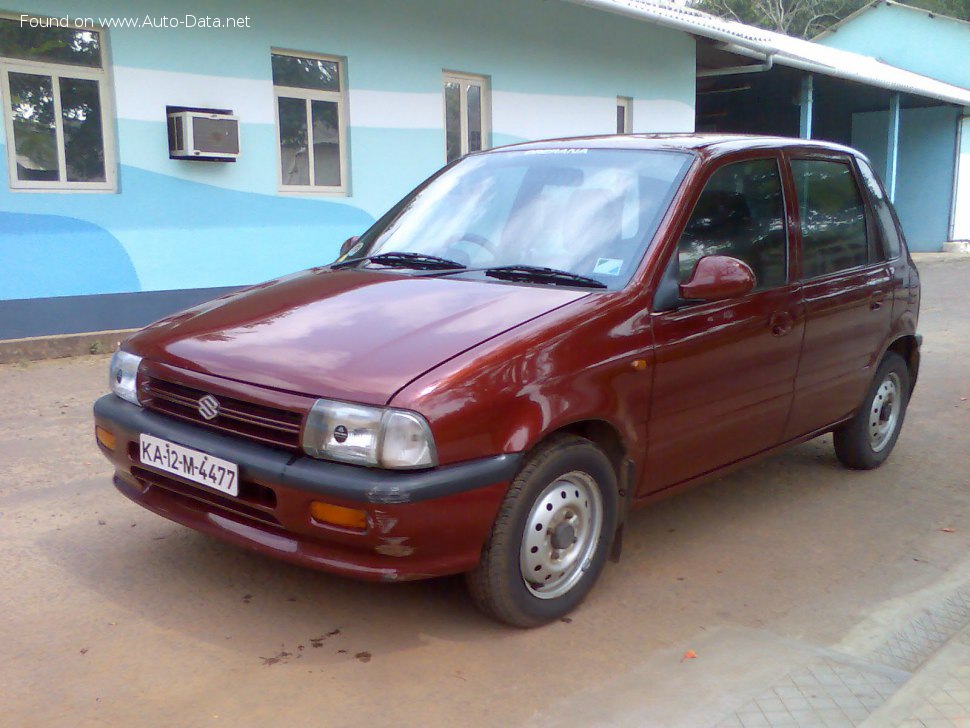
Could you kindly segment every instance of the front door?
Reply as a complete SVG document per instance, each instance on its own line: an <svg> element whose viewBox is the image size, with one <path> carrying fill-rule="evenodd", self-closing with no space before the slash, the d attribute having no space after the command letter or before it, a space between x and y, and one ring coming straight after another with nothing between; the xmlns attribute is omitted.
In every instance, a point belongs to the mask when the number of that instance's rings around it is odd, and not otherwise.
<svg viewBox="0 0 970 728"><path fill-rule="evenodd" d="M687 281L700 257L713 254L732 256L746 262L756 274L756 290L738 299L703 303L681 301L674 310L653 313L655 368L648 441L648 463L640 495L656 492L779 444L789 413L804 324L798 287L790 274L790 250L786 228L786 209L781 180L779 155L725 163L710 175L697 201L669 264L678 266L680 281Z"/></svg>

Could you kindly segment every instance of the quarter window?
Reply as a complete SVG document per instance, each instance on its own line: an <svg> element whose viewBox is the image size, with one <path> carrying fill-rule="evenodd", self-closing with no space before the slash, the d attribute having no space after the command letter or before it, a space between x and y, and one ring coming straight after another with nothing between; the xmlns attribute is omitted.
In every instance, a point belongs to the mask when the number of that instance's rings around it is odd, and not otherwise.
<svg viewBox="0 0 970 728"><path fill-rule="evenodd" d="M10 184L12 189L93 190L115 190L115 172L106 111L109 107L104 66L104 39L102 31L85 27L45 27L46 21L33 26L18 19L0 18L0 68Z"/></svg>
<svg viewBox="0 0 970 728"><path fill-rule="evenodd" d="M489 132L490 102L486 77L446 72L443 78L445 121L446 162L451 162L471 152L482 150L488 146Z"/></svg>
<svg viewBox="0 0 970 728"><path fill-rule="evenodd" d="M802 236L803 278L809 278L832 273L866 264L868 260L865 207L850 166L847 162L823 160L792 160L791 165L797 193Z"/></svg>
<svg viewBox="0 0 970 728"><path fill-rule="evenodd" d="M868 163L858 159L862 180L870 192L876 219L876 225L882 244L882 250L886 259L893 259L899 256L901 252L901 241L895 216L889 204L883 187Z"/></svg>
<svg viewBox="0 0 970 728"><path fill-rule="evenodd" d="M347 191L346 99L343 60L331 57L275 51L272 55L272 68L279 140L280 188L287 191L331 192L342 193Z"/></svg>
<svg viewBox="0 0 970 728"><path fill-rule="evenodd" d="M737 258L748 264L755 274L757 290L783 285L787 279L787 238L784 219L784 202L778 166L774 159L761 159L730 164L717 170L708 181L696 204L678 244L680 283L689 280L697 261L708 255L719 255Z"/></svg>

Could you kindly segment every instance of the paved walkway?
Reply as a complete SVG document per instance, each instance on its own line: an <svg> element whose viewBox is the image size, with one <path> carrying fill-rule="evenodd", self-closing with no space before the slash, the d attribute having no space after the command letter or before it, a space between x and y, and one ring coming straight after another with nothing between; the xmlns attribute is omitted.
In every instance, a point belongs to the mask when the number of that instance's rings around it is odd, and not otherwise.
<svg viewBox="0 0 970 728"><path fill-rule="evenodd" d="M970 579L969 560L947 580L882 606L837 645L823 646L762 630L716 629L687 645L655 654L640 668L567 700L553 711L537 714L531 724L671 728L970 728Z"/></svg>
<svg viewBox="0 0 970 728"><path fill-rule="evenodd" d="M970 585L965 585L926 609L859 661L846 654L836 653L792 672L727 718L716 724L718 728L843 728L893 726L909 728L970 728Z"/></svg>

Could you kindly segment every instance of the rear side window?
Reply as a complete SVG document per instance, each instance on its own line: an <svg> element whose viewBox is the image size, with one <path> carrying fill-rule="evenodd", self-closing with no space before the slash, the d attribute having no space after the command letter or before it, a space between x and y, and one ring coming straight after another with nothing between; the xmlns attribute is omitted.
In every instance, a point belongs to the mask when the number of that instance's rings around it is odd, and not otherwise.
<svg viewBox="0 0 970 728"><path fill-rule="evenodd" d="M858 162L863 182L870 192L876 221L876 227L881 240L883 253L887 259L894 259L900 255L902 246L895 219L884 189L869 164L860 158Z"/></svg>
<svg viewBox="0 0 970 728"><path fill-rule="evenodd" d="M810 278L868 264L865 205L848 162L823 160L792 160L791 165L797 194L802 236L803 277Z"/></svg>
<svg viewBox="0 0 970 728"><path fill-rule="evenodd" d="M682 283L689 279L698 260L707 255L720 255L734 257L747 263L755 274L757 290L783 285L787 279L787 238L785 229L783 196L778 166L774 159L762 159L730 164L718 169L708 181L695 206L678 244L679 278Z"/></svg>

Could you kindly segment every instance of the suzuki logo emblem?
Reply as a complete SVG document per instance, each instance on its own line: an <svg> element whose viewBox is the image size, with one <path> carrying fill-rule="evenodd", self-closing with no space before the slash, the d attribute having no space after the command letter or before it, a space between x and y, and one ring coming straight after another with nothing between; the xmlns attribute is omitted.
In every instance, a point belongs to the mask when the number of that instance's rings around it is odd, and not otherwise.
<svg viewBox="0 0 970 728"><path fill-rule="evenodd" d="M220 409L220 404L218 400L210 394L206 394L198 401L198 410L200 415L206 420L211 420L218 416Z"/></svg>

